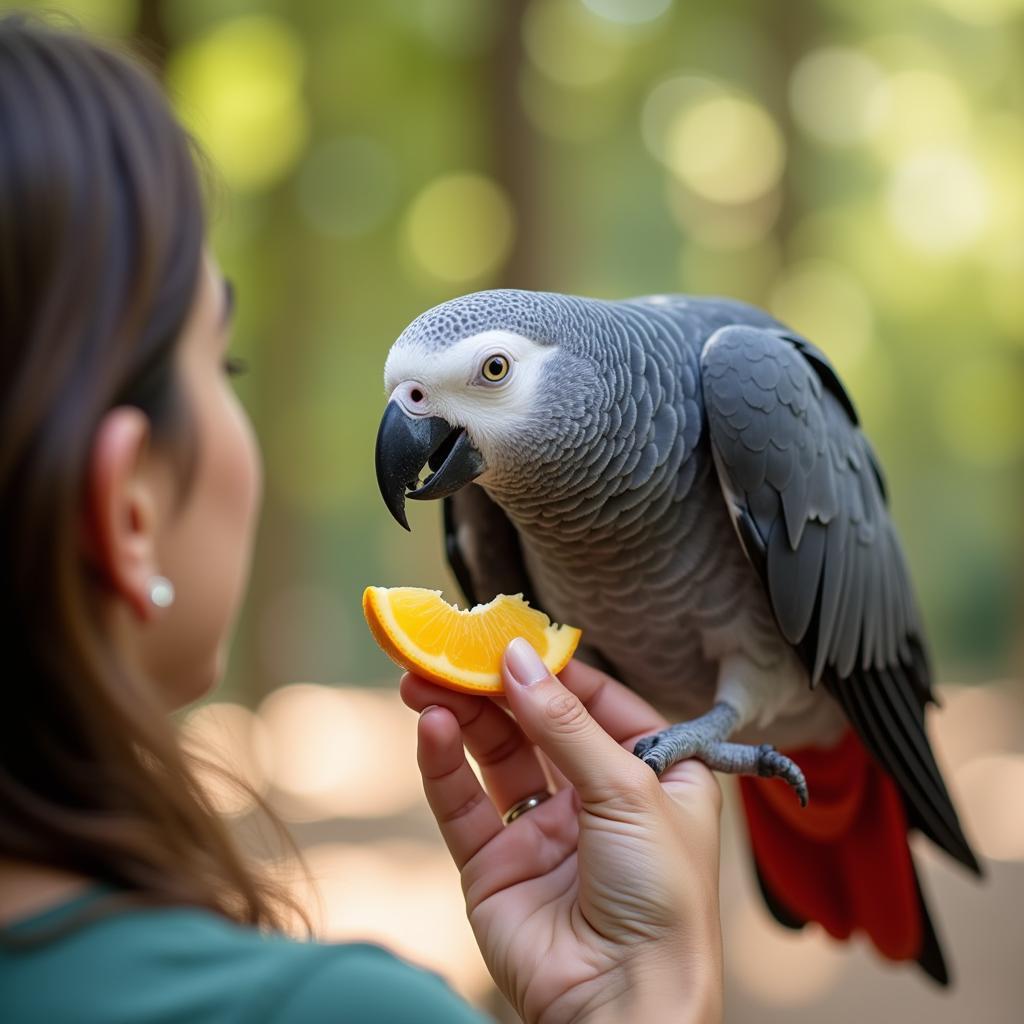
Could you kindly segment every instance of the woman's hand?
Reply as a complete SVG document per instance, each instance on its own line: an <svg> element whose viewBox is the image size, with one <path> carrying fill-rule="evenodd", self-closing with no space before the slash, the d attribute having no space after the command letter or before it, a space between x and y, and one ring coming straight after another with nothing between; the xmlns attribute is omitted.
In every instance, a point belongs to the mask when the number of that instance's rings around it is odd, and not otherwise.
<svg viewBox="0 0 1024 1024"><path fill-rule="evenodd" d="M409 675L402 680L402 699L420 714L418 759L427 799L460 872L471 925L494 980L525 1021L547 1024L583 1020L634 1021L649 1012L670 1020L708 1022L721 1020L721 946L718 897L720 790L711 772L694 759L676 764L660 778L630 752L635 740L664 726L664 720L642 699L602 673L574 661L556 680L525 641L515 640L506 651L503 667L508 704L514 719L491 699L451 692ZM505 826L501 814L529 795L554 789L554 796ZM464 745L480 766L487 792L482 789L464 754Z"/></svg>

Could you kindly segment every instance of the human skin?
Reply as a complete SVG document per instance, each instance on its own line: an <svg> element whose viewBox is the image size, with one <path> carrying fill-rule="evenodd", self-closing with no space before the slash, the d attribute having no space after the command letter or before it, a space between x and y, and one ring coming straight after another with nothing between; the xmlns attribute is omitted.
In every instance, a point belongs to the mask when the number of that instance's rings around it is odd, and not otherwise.
<svg viewBox="0 0 1024 1024"><path fill-rule="evenodd" d="M166 695L168 709L179 708L205 695L222 678L231 632L245 588L261 494L260 454L250 425L224 370L232 320L228 291L213 258L205 256L195 299L176 352L176 371L184 393L189 436L180 443L192 446L194 461L188 480L182 480L181 460L151 444L146 417L138 409L123 407L108 412L96 435L90 467L88 505L91 554L107 584L106 620L118 651ZM157 573L172 580L177 598L169 609L156 608L149 599L149 582Z"/></svg>

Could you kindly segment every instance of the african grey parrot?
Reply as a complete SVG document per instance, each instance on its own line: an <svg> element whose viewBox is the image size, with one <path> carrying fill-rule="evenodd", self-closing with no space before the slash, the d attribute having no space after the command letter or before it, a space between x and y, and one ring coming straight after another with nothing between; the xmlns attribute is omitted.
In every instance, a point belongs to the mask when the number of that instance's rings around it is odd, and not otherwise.
<svg viewBox="0 0 1024 1024"><path fill-rule="evenodd" d="M499 289L456 298L417 317L394 343L384 369L389 400L377 435L376 464L382 495L393 516L407 528L404 499L444 499L447 557L468 600L480 604L500 592L524 594L553 619L583 628L584 658L606 669L680 724L640 741L635 751L657 772L690 755L719 770L782 778L810 808L802 811L777 781L743 777L741 788L761 891L777 919L794 928L815 919L841 939L861 927L888 958L916 961L942 984L949 978L907 846L907 830L918 828L961 863L980 874L923 729L925 706L933 699L920 617L886 501L885 479L848 396L825 354L764 312L732 300L658 295L615 302Z"/></svg>

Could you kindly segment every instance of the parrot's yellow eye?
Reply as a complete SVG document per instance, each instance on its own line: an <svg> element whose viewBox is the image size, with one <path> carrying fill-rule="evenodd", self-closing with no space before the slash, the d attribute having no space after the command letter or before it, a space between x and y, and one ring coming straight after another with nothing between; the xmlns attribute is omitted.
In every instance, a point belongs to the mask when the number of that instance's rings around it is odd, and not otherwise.
<svg viewBox="0 0 1024 1024"><path fill-rule="evenodd" d="M509 372L510 366L509 360L505 356L496 354L491 356L483 363L482 374L485 379L492 382L496 382L505 378Z"/></svg>

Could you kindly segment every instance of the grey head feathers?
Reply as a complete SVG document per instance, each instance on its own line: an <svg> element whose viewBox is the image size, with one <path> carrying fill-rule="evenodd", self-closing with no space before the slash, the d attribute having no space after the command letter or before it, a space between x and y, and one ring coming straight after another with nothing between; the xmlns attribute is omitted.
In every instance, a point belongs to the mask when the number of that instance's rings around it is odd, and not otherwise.
<svg viewBox="0 0 1024 1024"><path fill-rule="evenodd" d="M542 345L555 345L563 340L565 332L580 315L578 303L587 301L557 294L509 289L476 292L447 301L426 311L413 320L396 341L396 346L415 345L427 352L436 352L470 336L493 330L508 330L529 338Z"/></svg>
<svg viewBox="0 0 1024 1024"><path fill-rule="evenodd" d="M545 292L510 289L495 289L468 294L442 303L422 313L407 326L395 343L397 347L413 345L427 352L435 352L449 347L464 338L487 331L506 330L522 335L541 345L557 345L576 355L599 356L606 348L606 340L594 332L599 325L612 323L627 313L634 324L647 319L654 325L678 327L703 339L718 327L738 323L767 327L782 326L770 316L757 308L733 299L676 295L659 295L620 300L605 300Z"/></svg>
<svg viewBox="0 0 1024 1024"><path fill-rule="evenodd" d="M669 477L678 495L686 492L699 466L685 464L699 442L702 413L699 360L701 345L717 327L740 322L769 327L778 326L766 313L731 299L660 296L614 301L517 290L495 290L470 294L439 305L416 318L396 341L389 363L388 386L393 389L411 366L424 375L445 364L457 347L478 336L513 334L548 352L529 397L519 402L480 394L487 404L462 407L455 400L443 409L450 421L464 427L487 458L489 470L480 482L514 514L531 517L542 503L545 517L567 526L570 521L611 522L657 496L666 500ZM465 381L457 380L456 389L466 391Z"/></svg>

